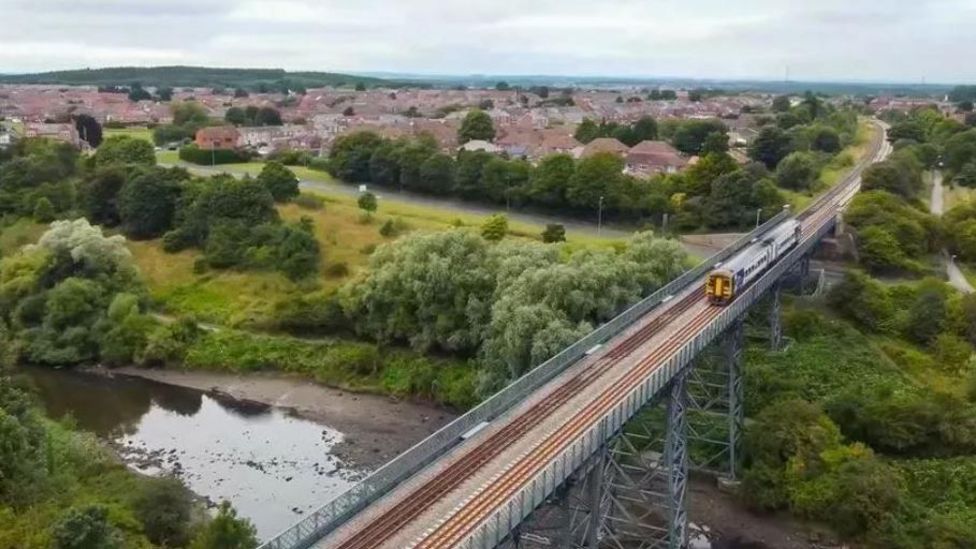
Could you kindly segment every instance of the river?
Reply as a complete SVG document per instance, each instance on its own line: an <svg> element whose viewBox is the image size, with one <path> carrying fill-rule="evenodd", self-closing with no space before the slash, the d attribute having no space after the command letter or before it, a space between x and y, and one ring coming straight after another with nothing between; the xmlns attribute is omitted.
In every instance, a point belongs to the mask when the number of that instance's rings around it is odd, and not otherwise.
<svg viewBox="0 0 976 549"><path fill-rule="evenodd" d="M198 390L130 377L108 377L79 372L41 368L25 368L37 388L48 415L54 418L72 416L78 427L93 432L112 446L130 467L147 474L172 474L183 480L191 490L213 502L228 500L257 527L259 537L267 539L350 486L362 474L345 467L330 450L343 439L343 434L333 428L301 418L281 409L219 397Z"/></svg>

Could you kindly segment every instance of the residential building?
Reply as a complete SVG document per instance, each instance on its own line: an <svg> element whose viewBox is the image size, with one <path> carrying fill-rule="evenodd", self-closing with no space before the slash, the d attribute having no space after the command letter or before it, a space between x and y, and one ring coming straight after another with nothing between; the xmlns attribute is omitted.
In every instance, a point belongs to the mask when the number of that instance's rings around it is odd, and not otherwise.
<svg viewBox="0 0 976 549"><path fill-rule="evenodd" d="M601 137L593 140L584 146L580 152L579 156L583 158L589 157L599 153L610 153L623 158L629 151L627 146L615 138L605 137Z"/></svg>
<svg viewBox="0 0 976 549"><path fill-rule="evenodd" d="M640 175L648 175L656 173L674 173L684 168L689 163L674 147L663 141L657 141L645 140L630 148L626 154L625 167L625 172Z"/></svg>
<svg viewBox="0 0 976 549"><path fill-rule="evenodd" d="M68 143L77 147L81 145L81 140L74 124L68 123L27 123L24 132L24 136L28 138L45 138Z"/></svg>
<svg viewBox="0 0 976 549"><path fill-rule="evenodd" d="M222 149L233 149L239 146L240 133L236 128L229 126L221 127L205 127L197 131L195 138L195 142L198 147L203 150Z"/></svg>

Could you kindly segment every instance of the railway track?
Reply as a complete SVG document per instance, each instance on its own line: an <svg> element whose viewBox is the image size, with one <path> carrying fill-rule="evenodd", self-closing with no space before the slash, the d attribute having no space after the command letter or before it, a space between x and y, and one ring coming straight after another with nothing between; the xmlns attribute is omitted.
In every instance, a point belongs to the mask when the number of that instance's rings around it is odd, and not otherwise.
<svg viewBox="0 0 976 549"><path fill-rule="evenodd" d="M543 420L658 334L666 326L706 300L694 283L679 301L649 321L555 389L550 395L534 405L452 463L427 483L408 494L398 503L338 545L342 549L361 549L378 547L420 516L448 493L457 488L476 472L518 441ZM494 510L507 501L556 456L581 435L676 352L694 335L721 313L721 307L704 306L662 342L568 421L546 435L471 500L412 546L418 549L429 549L456 546ZM829 219L841 196L847 193L863 168L884 153L883 142L873 147L872 155L846 180L818 199L796 217L803 223L802 238L807 240Z"/></svg>
<svg viewBox="0 0 976 549"><path fill-rule="evenodd" d="M418 489L382 516L339 546L342 549L362 549L376 547L422 513L434 502L466 480L472 473L508 448L553 411L564 404L581 390L614 366L620 358L626 356L648 340L662 328L695 304L705 300L700 292L691 291L671 308L649 322L555 390L549 397L535 405L494 434L476 448L448 467L431 482Z"/></svg>

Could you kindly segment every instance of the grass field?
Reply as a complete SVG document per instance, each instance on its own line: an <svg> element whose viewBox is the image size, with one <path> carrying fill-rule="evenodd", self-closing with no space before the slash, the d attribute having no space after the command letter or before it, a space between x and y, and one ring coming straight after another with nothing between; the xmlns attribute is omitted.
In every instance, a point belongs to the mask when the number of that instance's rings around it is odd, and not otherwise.
<svg viewBox="0 0 976 549"><path fill-rule="evenodd" d="M124 128L105 128L103 131L104 137L107 137L123 135L135 138L143 139L152 142L152 134L150 129L146 127L128 127Z"/></svg>
<svg viewBox="0 0 976 549"><path fill-rule="evenodd" d="M21 219L9 226L0 228L0 257L4 257L15 252L24 245L35 242L47 228L47 224L36 223L28 219Z"/></svg>
<svg viewBox="0 0 976 549"><path fill-rule="evenodd" d="M944 188L944 207L946 211L959 204L976 199L976 189L964 187L958 185L954 186L950 186L946 185Z"/></svg>

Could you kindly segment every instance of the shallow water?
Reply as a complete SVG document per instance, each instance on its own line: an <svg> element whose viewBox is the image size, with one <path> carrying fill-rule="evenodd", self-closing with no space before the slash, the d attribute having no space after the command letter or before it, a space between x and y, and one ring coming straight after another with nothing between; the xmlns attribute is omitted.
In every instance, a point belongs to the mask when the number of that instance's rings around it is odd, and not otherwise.
<svg viewBox="0 0 976 549"><path fill-rule="evenodd" d="M112 445L129 466L148 474L176 474L196 493L214 502L226 499L255 524L262 539L268 538L352 485L359 473L344 468L330 452L331 447L342 440L342 434L334 429L297 417L279 409L216 397L200 391L134 378L111 378L63 370L32 368L26 370L36 386L49 415L56 418L71 415L80 428L94 432Z"/></svg>

